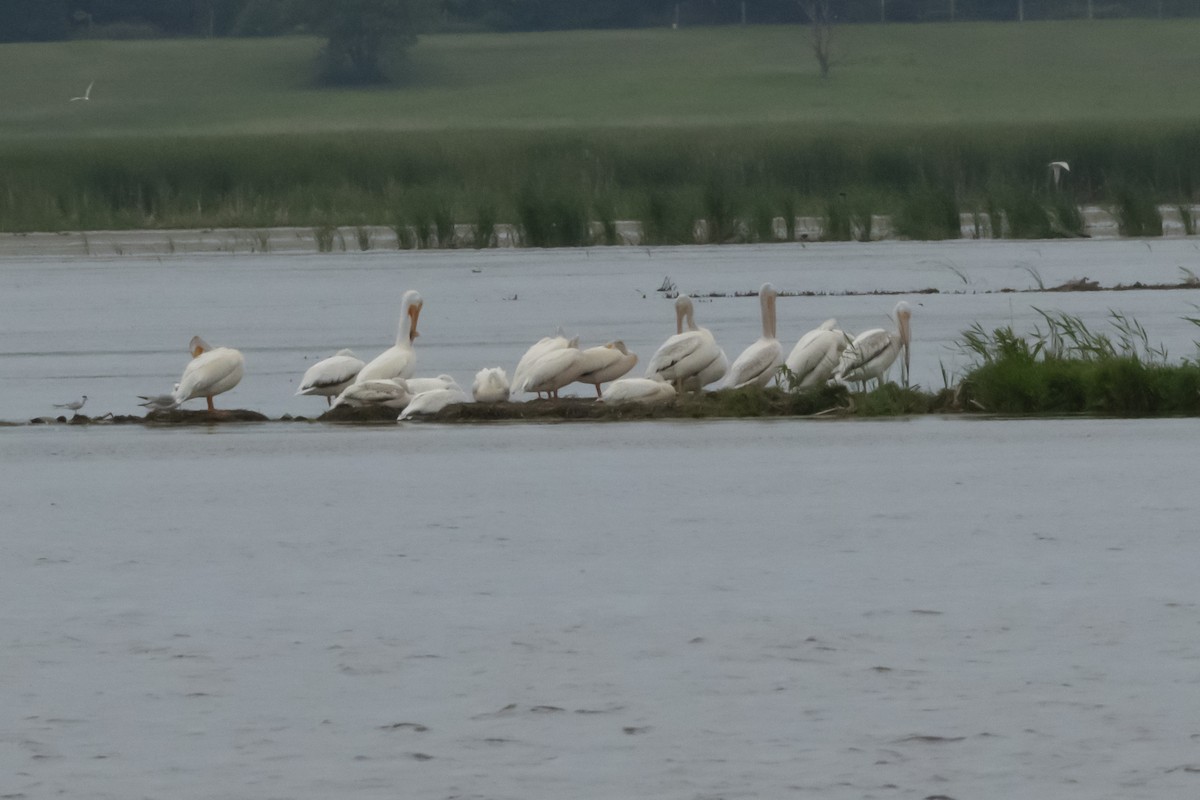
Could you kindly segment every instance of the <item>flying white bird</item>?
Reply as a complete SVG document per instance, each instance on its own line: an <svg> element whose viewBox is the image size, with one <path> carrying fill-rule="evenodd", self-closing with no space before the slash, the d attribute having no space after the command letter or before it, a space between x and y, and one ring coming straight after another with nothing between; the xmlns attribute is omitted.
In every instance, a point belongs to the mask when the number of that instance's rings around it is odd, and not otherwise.
<svg viewBox="0 0 1200 800"><path fill-rule="evenodd" d="M92 88L95 85L93 80L88 86L85 91L83 95L70 98L69 102L80 101L90 101L90 95Z"/></svg>
<svg viewBox="0 0 1200 800"><path fill-rule="evenodd" d="M1048 164L1048 166L1051 170L1054 184L1057 187L1060 181L1062 172L1069 172L1070 170L1068 163L1064 161L1053 161Z"/></svg>

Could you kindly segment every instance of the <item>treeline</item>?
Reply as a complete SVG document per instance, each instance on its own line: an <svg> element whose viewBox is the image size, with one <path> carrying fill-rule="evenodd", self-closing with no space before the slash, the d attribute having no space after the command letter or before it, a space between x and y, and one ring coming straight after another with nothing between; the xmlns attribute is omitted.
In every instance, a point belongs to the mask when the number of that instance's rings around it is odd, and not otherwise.
<svg viewBox="0 0 1200 800"><path fill-rule="evenodd" d="M313 4L332 0L0 0L0 42L61 40L72 38L135 38L215 36L272 36L305 31ZM391 0L391 4L423 6L427 30L507 32L605 28L747 24L802 24L807 18L797 0ZM841 22L910 22L964 20L1033 20L1087 18L1200 16L1200 0L831 0L835 19ZM347 4L370 4L372 0L353 0Z"/></svg>

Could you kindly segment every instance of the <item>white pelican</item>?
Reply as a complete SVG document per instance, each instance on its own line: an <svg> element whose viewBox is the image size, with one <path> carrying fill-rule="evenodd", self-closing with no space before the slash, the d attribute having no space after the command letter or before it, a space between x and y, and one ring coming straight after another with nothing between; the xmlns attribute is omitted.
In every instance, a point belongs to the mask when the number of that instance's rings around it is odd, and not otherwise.
<svg viewBox="0 0 1200 800"><path fill-rule="evenodd" d="M549 350L529 364L520 383L514 384L512 392L531 392L539 394L545 392L551 398L557 399L559 389L575 381L581 373L584 366L582 353L574 343L567 348Z"/></svg>
<svg viewBox="0 0 1200 800"><path fill-rule="evenodd" d="M506 401L509 396L510 385L505 371L499 367L481 369L476 375L472 387L472 394L474 401L482 403L493 403Z"/></svg>
<svg viewBox="0 0 1200 800"><path fill-rule="evenodd" d="M542 356L554 350L564 349L570 347L578 347L578 337L568 340L560 327L555 336L542 338L525 352L515 368L510 386L512 395L523 391L520 387L525 383L526 375L531 365Z"/></svg>
<svg viewBox="0 0 1200 800"><path fill-rule="evenodd" d="M647 367L646 378L657 378L675 384L678 393L685 388L699 389L724 377L728 364L727 358L708 329L695 326L693 305L690 297L685 295L676 300L677 333L666 340L653 355Z"/></svg>
<svg viewBox="0 0 1200 800"><path fill-rule="evenodd" d="M842 354L849 344L849 339L843 331L837 329L835 319L828 319L817 328L803 335L792 350L785 361L785 365L790 372L792 382L791 389L806 389L822 385L830 378L838 366Z"/></svg>
<svg viewBox="0 0 1200 800"><path fill-rule="evenodd" d="M911 309L906 302L900 301L895 308L893 314L897 324L897 332L892 332L881 329L873 329L858 335L843 353L833 376L834 380L847 383L861 383L865 387L868 380L875 379L879 385L902 349L905 355L902 364L902 380L904 387L908 386Z"/></svg>
<svg viewBox="0 0 1200 800"><path fill-rule="evenodd" d="M213 397L234 388L241 380L244 370L244 357L238 350L225 347L212 348L200 336L194 336L188 345L193 357L186 367L173 393L174 408L193 398L206 397L209 412L215 411Z"/></svg>
<svg viewBox="0 0 1200 800"><path fill-rule="evenodd" d="M724 385L729 388L738 388L751 385L763 387L775 376L779 366L783 363L782 348L776 336L776 291L769 283L763 285L759 291L762 325L762 336L742 352L729 368Z"/></svg>
<svg viewBox="0 0 1200 800"><path fill-rule="evenodd" d="M364 364L350 349L342 349L333 356L322 360L314 364L305 372L296 395L326 396L328 403L354 381Z"/></svg>
<svg viewBox="0 0 1200 800"><path fill-rule="evenodd" d="M395 344L368 363L360 370L356 378L356 382L378 379L406 378L412 375L416 364L416 357L413 347L413 342L418 335L417 322L424 302L416 290L407 290L402 297L401 312L398 332Z"/></svg>
<svg viewBox="0 0 1200 800"><path fill-rule="evenodd" d="M373 379L352 383L344 389L332 403L331 409L344 405L356 407L381 406L398 409L406 407L412 396L406 382L402 379Z"/></svg>
<svg viewBox="0 0 1200 800"><path fill-rule="evenodd" d="M451 388L458 389L460 388L454 378L447 374L442 374L432 378L417 378L415 377L406 379L406 383L411 394L415 396L421 393L438 389Z"/></svg>
<svg viewBox="0 0 1200 800"><path fill-rule="evenodd" d="M61 404L54 404L54 407L65 409L77 412L83 408L88 398L85 394L81 398L81 399Z"/></svg>
<svg viewBox="0 0 1200 800"><path fill-rule="evenodd" d="M638 361L637 355L629 352L623 341L617 340L603 345L582 350L582 372L577 379L578 382L593 385L598 398L602 396L601 384L616 380L630 371Z"/></svg>
<svg viewBox="0 0 1200 800"><path fill-rule="evenodd" d="M622 378L611 383L601 394L600 401L606 404L616 406L629 404L658 405L669 403L676 397L676 390L671 384L654 378Z"/></svg>
<svg viewBox="0 0 1200 800"><path fill-rule="evenodd" d="M409 419L415 415L434 414L450 405L470 402L470 398L459 387L455 386L450 388L444 388L427 391L414 395L409 403L398 417L398 421Z"/></svg>

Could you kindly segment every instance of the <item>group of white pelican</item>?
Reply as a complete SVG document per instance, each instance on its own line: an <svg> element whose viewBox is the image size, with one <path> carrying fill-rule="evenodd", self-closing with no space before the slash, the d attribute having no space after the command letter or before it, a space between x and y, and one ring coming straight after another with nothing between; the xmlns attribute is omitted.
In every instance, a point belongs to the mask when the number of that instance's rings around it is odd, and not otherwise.
<svg viewBox="0 0 1200 800"><path fill-rule="evenodd" d="M448 375L426 378L415 377L417 358L414 347L423 300L416 290L408 290L403 296L396 343L366 364L347 349L312 365L304 374L297 395L325 396L330 408L375 406L401 410L400 419L434 413L451 404L470 402L490 403L514 400L528 393L557 399L560 390L576 382L594 387L598 401L613 405L668 403L685 392L765 385L784 374L791 390L819 387L831 382L866 385L873 380L879 384L902 352L902 380L908 385L911 309L903 300L893 310L896 330L872 329L852 338L831 319L801 337L785 359L776 329L776 289L765 283L758 292L763 334L731 363L709 329L697 326L692 298L682 295L675 302L676 330L652 355L643 378L625 377L639 361L620 340L580 350L578 337L568 339L561 331L530 346L517 365L510 380L501 366L479 370L469 395ZM214 396L236 387L244 372L243 354L229 347L212 348L197 335L190 343L192 358L172 392L154 397L143 396L141 405L153 409L172 409L193 398L205 398L212 412Z"/></svg>

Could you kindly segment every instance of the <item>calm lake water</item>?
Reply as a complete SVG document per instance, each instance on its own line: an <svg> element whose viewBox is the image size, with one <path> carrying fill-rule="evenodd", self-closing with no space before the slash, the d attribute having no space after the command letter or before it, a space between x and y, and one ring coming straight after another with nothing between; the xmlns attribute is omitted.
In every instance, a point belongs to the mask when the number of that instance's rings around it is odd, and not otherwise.
<svg viewBox="0 0 1200 800"><path fill-rule="evenodd" d="M169 798L590 798L1155 798L1192 796L1200 770L1200 597L1196 589L1195 420L983 420L930 418L868 422L798 420L353 427L298 423L159 430L130 427L0 426L0 679L8 712L0 722L0 795ZM735 293L771 280L781 290L940 290L914 296L914 380L938 387L955 338L970 323L1031 325L1036 307L1082 314L1099 327L1110 307L1135 316L1177 357L1194 354L1196 291L1059 294L989 294L1088 276L1103 283L1177 281L1200 257L1192 240L1154 242L882 244L834 246L101 260L0 262L0 419L25 420L83 393L90 413L136 411L135 394L168 390L186 362L192 334L245 351L248 377L218 405L315 415L322 402L290 396L306 365L347 345L369 358L392 341L402 290L417 287L426 299L418 345L421 374L450 373L465 383L480 366L513 366L527 345L561 325L588 344L621 337L645 358L672 329L671 303L653 292L668 274L682 291ZM855 331L882 324L898 296L781 298L780 337L788 343L831 314ZM729 296L698 305L698 317L733 355L758 335L757 301Z"/></svg>
<svg viewBox="0 0 1200 800"><path fill-rule="evenodd" d="M419 375L451 374L465 387L482 366L513 368L527 346L561 326L587 346L621 338L645 361L674 329L672 302L655 292L667 275L683 293L730 295L697 304L697 323L711 329L731 359L760 335L758 300L731 296L770 281L780 290L831 293L938 289L941 295L781 297L779 304L779 338L786 346L830 316L851 332L893 325L887 318L899 298L913 304L913 381L934 389L966 363L954 343L971 323L1029 329L1039 320L1035 308L1079 314L1100 329L1110 308L1135 317L1176 357L1195 356L1200 330L1182 318L1197 315L1200 291L1003 294L1001 289L1029 289L1086 277L1104 284L1177 282L1190 270L1200 274L1200 243L1195 238L1154 241L971 242L780 245L753 247L610 248L528 251L385 252L300 256L262 255L124 259L6 259L0 263L0 420L23 420L53 412L52 405L87 394L91 414L138 412L136 395L169 391L188 360L187 344L193 334L244 351L247 371L242 384L219 400L219 406L256 409L268 415L320 413L323 399L292 397L306 366L347 346L368 360L394 342L402 292L416 287L425 299L417 345Z"/></svg>

